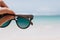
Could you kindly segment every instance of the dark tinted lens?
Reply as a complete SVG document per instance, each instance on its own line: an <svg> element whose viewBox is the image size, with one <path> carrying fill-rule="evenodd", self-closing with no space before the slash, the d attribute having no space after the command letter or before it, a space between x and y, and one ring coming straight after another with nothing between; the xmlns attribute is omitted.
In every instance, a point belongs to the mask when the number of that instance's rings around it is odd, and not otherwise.
<svg viewBox="0 0 60 40"><path fill-rule="evenodd" d="M25 29L30 25L30 21L27 19L22 17L18 17L16 21L17 21L17 23L20 28Z"/></svg>
<svg viewBox="0 0 60 40"><path fill-rule="evenodd" d="M1 28L3 28L9 25L9 24L11 20L8 21L3 24L2 24Z"/></svg>

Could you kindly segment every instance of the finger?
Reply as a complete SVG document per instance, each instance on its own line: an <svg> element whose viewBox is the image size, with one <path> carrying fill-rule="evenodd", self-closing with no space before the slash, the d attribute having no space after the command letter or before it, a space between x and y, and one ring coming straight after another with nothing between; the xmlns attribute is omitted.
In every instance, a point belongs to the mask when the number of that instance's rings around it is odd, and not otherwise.
<svg viewBox="0 0 60 40"><path fill-rule="evenodd" d="M0 15L7 13L10 14L15 14L13 11L7 8L2 8L2 10L0 10Z"/></svg>
<svg viewBox="0 0 60 40"><path fill-rule="evenodd" d="M0 27L2 25L9 20L14 19L14 16L4 16L4 17L0 19Z"/></svg>

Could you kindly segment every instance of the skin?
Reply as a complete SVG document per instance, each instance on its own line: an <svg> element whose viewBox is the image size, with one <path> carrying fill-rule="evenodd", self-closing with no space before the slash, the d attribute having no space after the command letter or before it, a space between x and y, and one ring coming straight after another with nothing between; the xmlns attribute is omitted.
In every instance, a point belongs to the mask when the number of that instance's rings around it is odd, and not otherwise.
<svg viewBox="0 0 60 40"><path fill-rule="evenodd" d="M4 7L8 8L8 7L4 2L3 0L0 0L0 7Z"/></svg>
<svg viewBox="0 0 60 40"><path fill-rule="evenodd" d="M0 0L0 7L2 7L2 9L0 11L0 15L3 15L7 13L10 14L14 14L15 16L15 13L10 9L9 8L3 1L4 0ZM4 17L0 19L0 26L4 23L8 21L9 20L14 19L14 16L10 16L12 15L8 16L4 16ZM32 21L31 24L33 25ZM26 19L28 17L27 15ZM25 17L25 16L24 15L24 17Z"/></svg>
<svg viewBox="0 0 60 40"><path fill-rule="evenodd" d="M0 0L0 6L2 9L0 11L0 15L3 15L7 13L10 14L15 14L12 10L8 8L8 6L2 1L4 0ZM0 26L7 21L13 19L15 17L13 16L4 16L4 17L0 19Z"/></svg>

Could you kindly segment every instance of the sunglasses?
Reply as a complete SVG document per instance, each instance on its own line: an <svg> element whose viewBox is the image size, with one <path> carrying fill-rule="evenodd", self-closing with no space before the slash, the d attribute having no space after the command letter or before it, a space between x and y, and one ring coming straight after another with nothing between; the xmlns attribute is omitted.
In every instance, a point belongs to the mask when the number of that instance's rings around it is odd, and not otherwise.
<svg viewBox="0 0 60 40"><path fill-rule="evenodd" d="M15 20L18 27L22 29L25 29L29 27L31 23L32 26L34 24L31 22L33 18L33 15L21 15L9 14L3 14L5 15L0 15L0 19L4 17L4 16L11 15L9 16L14 16L14 19L9 20L1 25L0 28L4 28L9 25L12 20Z"/></svg>

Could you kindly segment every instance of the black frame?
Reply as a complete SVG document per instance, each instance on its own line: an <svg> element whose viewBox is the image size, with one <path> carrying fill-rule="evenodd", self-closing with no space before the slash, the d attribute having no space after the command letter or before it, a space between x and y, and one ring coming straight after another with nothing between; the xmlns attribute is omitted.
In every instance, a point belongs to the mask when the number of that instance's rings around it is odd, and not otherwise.
<svg viewBox="0 0 60 40"><path fill-rule="evenodd" d="M21 15L9 14L5 14L2 16L10 15L15 17L16 16L24 18L28 20L29 20L29 25L27 27L23 28L19 26L15 18L10 20L9 24L5 26L7 27L13 19L14 20L15 20L18 27L22 29L25 29L29 27L31 23L32 26L33 24L31 21L33 19L33 15ZM2 26L3 27L0 27L1 28L6 28ZM29 19L30 17L30 20Z"/></svg>

